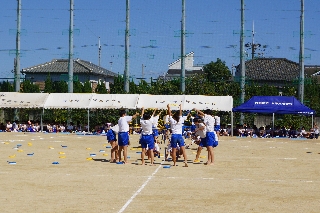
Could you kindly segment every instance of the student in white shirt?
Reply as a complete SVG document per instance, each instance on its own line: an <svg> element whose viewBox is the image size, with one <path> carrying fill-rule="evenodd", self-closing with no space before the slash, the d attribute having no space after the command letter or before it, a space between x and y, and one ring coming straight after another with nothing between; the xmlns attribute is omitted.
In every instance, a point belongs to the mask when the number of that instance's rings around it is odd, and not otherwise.
<svg viewBox="0 0 320 213"><path fill-rule="evenodd" d="M219 139L220 131L220 117L216 115L215 117L214 115L215 122L214 129Z"/></svg>
<svg viewBox="0 0 320 213"><path fill-rule="evenodd" d="M129 142L129 123L140 114L138 113L134 114L136 115L130 116L126 116L126 112L125 110L121 110L119 114L120 116L119 120L118 121L119 130L118 135L118 141L119 149L118 153L119 157L119 163L121 160L121 155L123 149L124 160L124 163L127 163L127 149Z"/></svg>
<svg viewBox="0 0 320 213"><path fill-rule="evenodd" d="M201 149L202 151L203 147L206 147L206 127L202 121L201 118L199 118L194 120L196 128L195 131L195 136L198 137L198 136L200 137L200 141L198 145L197 151L196 158L194 161L195 163L199 163L200 162L199 158L201 153Z"/></svg>
<svg viewBox="0 0 320 213"><path fill-rule="evenodd" d="M180 106L180 110L176 112L176 113L172 115L170 108L170 106L169 104L167 105L169 118L172 133L171 140L172 153L172 157L174 164L173 166L176 166L176 154L177 144L178 144L181 150L184 157L184 167L188 167L187 160L187 156L186 154L184 140L182 136L182 128L184 121L182 117L182 111L181 104L178 106Z"/></svg>
<svg viewBox="0 0 320 213"><path fill-rule="evenodd" d="M214 130L215 120L213 116L212 118L212 111L209 109L208 109L203 112L200 111L196 109L193 109L196 111L203 117L205 126L206 126L206 144L208 152L208 159L207 163L204 164L209 165L214 165L214 155L213 148L217 146L218 146L218 139L215 131Z"/></svg>
<svg viewBox="0 0 320 213"><path fill-rule="evenodd" d="M154 142L153 132L152 128L153 120L150 114L146 113L144 113L144 108L143 106L141 115L140 124L142 129L141 132L141 136L140 141L142 149L141 155L142 165L145 165L145 161L144 157L145 157L146 150L148 147L147 154L151 159L150 165L154 165L154 152L153 154Z"/></svg>

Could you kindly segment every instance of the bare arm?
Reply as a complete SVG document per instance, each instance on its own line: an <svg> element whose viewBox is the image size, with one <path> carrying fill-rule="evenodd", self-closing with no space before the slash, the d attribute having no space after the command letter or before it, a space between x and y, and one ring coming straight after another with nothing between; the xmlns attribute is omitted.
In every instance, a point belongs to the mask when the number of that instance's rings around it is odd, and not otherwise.
<svg viewBox="0 0 320 213"><path fill-rule="evenodd" d="M135 119L139 114L140 113L136 113L136 114L132 116L132 119Z"/></svg>
<svg viewBox="0 0 320 213"><path fill-rule="evenodd" d="M203 111L198 110L195 108L194 107L194 111L195 111L202 116L206 115L202 112Z"/></svg>
<svg viewBox="0 0 320 213"><path fill-rule="evenodd" d="M153 113L151 117L154 117L155 113L157 109L158 108L155 108Z"/></svg>
<svg viewBox="0 0 320 213"><path fill-rule="evenodd" d="M144 107L142 107L142 111L141 116L142 118L144 114Z"/></svg>
<svg viewBox="0 0 320 213"><path fill-rule="evenodd" d="M170 105L168 103L167 107L168 111L168 115L171 117L172 116L170 108Z"/></svg>
<svg viewBox="0 0 320 213"><path fill-rule="evenodd" d="M180 109L180 116L182 116L182 105L181 104L179 105Z"/></svg>

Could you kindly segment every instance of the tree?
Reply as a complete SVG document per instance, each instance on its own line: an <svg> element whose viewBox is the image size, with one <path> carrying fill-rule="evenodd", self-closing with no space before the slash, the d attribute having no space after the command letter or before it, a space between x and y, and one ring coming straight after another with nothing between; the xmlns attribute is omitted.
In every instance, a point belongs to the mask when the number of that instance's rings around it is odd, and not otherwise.
<svg viewBox="0 0 320 213"><path fill-rule="evenodd" d="M68 84L64 81L55 81L54 83L53 81L53 86L55 94L56 93L67 93L68 91Z"/></svg>
<svg viewBox="0 0 320 213"><path fill-rule="evenodd" d="M96 93L101 94L107 94L110 92L106 89L105 85L99 82L99 83L96 88L95 91Z"/></svg>
<svg viewBox="0 0 320 213"><path fill-rule="evenodd" d="M22 85L22 88L21 92L26 93L39 93L40 91L39 86L37 85L32 84L30 80L25 80Z"/></svg>
<svg viewBox="0 0 320 213"><path fill-rule="evenodd" d="M82 93L83 91L83 84L82 86L81 82L77 81L74 81L73 84L73 92L76 93Z"/></svg>
<svg viewBox="0 0 320 213"><path fill-rule="evenodd" d="M110 85L110 93L113 94L124 94L126 93L124 89L124 80L123 76L119 75L118 76L114 78L114 80L113 84Z"/></svg>
<svg viewBox="0 0 320 213"><path fill-rule="evenodd" d="M8 82L8 80L6 81L2 81L4 82L0 83L0 90L3 92L13 92L14 90L14 88L12 84Z"/></svg>
<svg viewBox="0 0 320 213"><path fill-rule="evenodd" d="M90 84L89 80L88 80L84 82L83 91L85 93L92 93L91 82Z"/></svg>
<svg viewBox="0 0 320 213"><path fill-rule="evenodd" d="M50 74L47 76L46 82L45 80L45 85L44 92L47 93L53 93L54 91L53 87L53 83L51 79Z"/></svg>
<svg viewBox="0 0 320 213"><path fill-rule="evenodd" d="M211 82L227 81L231 80L231 73L229 69L226 65L225 62L218 58L216 62L213 62L213 61L203 67L203 70L206 75L207 79Z"/></svg>

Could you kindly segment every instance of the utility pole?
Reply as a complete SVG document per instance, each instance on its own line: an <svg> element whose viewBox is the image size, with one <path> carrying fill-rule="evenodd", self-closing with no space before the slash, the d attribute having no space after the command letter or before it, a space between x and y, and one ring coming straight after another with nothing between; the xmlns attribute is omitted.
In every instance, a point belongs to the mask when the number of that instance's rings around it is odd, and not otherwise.
<svg viewBox="0 0 320 213"><path fill-rule="evenodd" d="M241 0L241 22L240 41L240 58L241 76L241 82L240 86L241 90L241 94L240 101L241 99L241 104L244 103L245 93L245 55L244 34L244 13L244 0ZM240 120L241 124L243 124L244 118L244 116L242 112Z"/></svg>
<svg viewBox="0 0 320 213"><path fill-rule="evenodd" d="M129 30L129 25L130 7L130 0L126 0L126 22L125 39L125 62L124 79L124 88L125 92L129 93L129 35L130 37Z"/></svg>
<svg viewBox="0 0 320 213"><path fill-rule="evenodd" d="M185 0L182 0L182 12L181 29L181 92L184 93L185 93Z"/></svg>
<svg viewBox="0 0 320 213"><path fill-rule="evenodd" d="M73 18L74 4L73 0L70 0L70 18L69 35L69 54L68 71L68 93L73 93Z"/></svg>
<svg viewBox="0 0 320 213"><path fill-rule="evenodd" d="M245 46L248 50L251 49L251 59L254 59L256 54L256 52L257 48L258 50L262 45L258 43L255 43L254 38L255 34L254 27L254 23L253 21L252 32L252 41L251 43L249 42L245 44ZM257 55L260 57L261 55L263 58L264 54L262 53L258 53ZM265 47L266 46L263 46L263 52Z"/></svg>
<svg viewBox="0 0 320 213"><path fill-rule="evenodd" d="M144 69L145 65L143 63L142 65L142 79L144 79Z"/></svg>
<svg viewBox="0 0 320 213"><path fill-rule="evenodd" d="M15 92L19 92L20 90L20 51L21 53L20 46L21 26L21 0L18 0L17 9L17 23L16 40L16 51L15 68L15 74L14 78L15 82Z"/></svg>
<svg viewBox="0 0 320 213"><path fill-rule="evenodd" d="M300 25L300 43L299 60L300 70L299 89L299 95L300 101L303 105L304 101L304 0L301 0L301 6Z"/></svg>
<svg viewBox="0 0 320 213"><path fill-rule="evenodd" d="M98 64L100 68L101 66L101 47L100 42L100 38L99 36L98 47Z"/></svg>

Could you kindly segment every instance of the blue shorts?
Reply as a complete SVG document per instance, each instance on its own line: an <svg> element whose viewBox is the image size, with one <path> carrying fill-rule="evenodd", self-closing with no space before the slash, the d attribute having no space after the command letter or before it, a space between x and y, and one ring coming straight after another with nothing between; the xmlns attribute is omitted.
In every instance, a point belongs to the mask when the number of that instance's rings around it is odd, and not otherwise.
<svg viewBox="0 0 320 213"><path fill-rule="evenodd" d="M216 134L213 132L207 132L206 135L206 144L207 148L209 146L215 147L218 146L218 141L216 137Z"/></svg>
<svg viewBox="0 0 320 213"><path fill-rule="evenodd" d="M170 124L166 124L164 125L166 129L170 129Z"/></svg>
<svg viewBox="0 0 320 213"><path fill-rule="evenodd" d="M152 134L148 135L142 135L140 139L141 147L141 148L145 148L149 147L147 148L152 149L154 148L154 138Z"/></svg>
<svg viewBox="0 0 320 213"><path fill-rule="evenodd" d="M202 138L199 140L201 140L199 144L200 147L206 147L206 138Z"/></svg>
<svg viewBox="0 0 320 213"><path fill-rule="evenodd" d="M190 132L194 132L196 128L196 126L194 125L192 125L190 130L192 131Z"/></svg>
<svg viewBox="0 0 320 213"><path fill-rule="evenodd" d="M220 125L214 125L214 131L220 131Z"/></svg>
<svg viewBox="0 0 320 213"><path fill-rule="evenodd" d="M118 145L121 146L127 146L129 142L129 136L128 132L119 132L118 135Z"/></svg>
<svg viewBox="0 0 320 213"><path fill-rule="evenodd" d="M107 139L109 143L113 141L116 141L116 135L112 134L111 134L107 136Z"/></svg>
<svg viewBox="0 0 320 213"><path fill-rule="evenodd" d="M158 129L153 129L153 136L155 137L159 136Z"/></svg>
<svg viewBox="0 0 320 213"><path fill-rule="evenodd" d="M183 135L177 134L172 134L171 138L171 142L170 143L172 148L177 148L177 143L179 146L180 147L184 146L184 140L182 136Z"/></svg>

